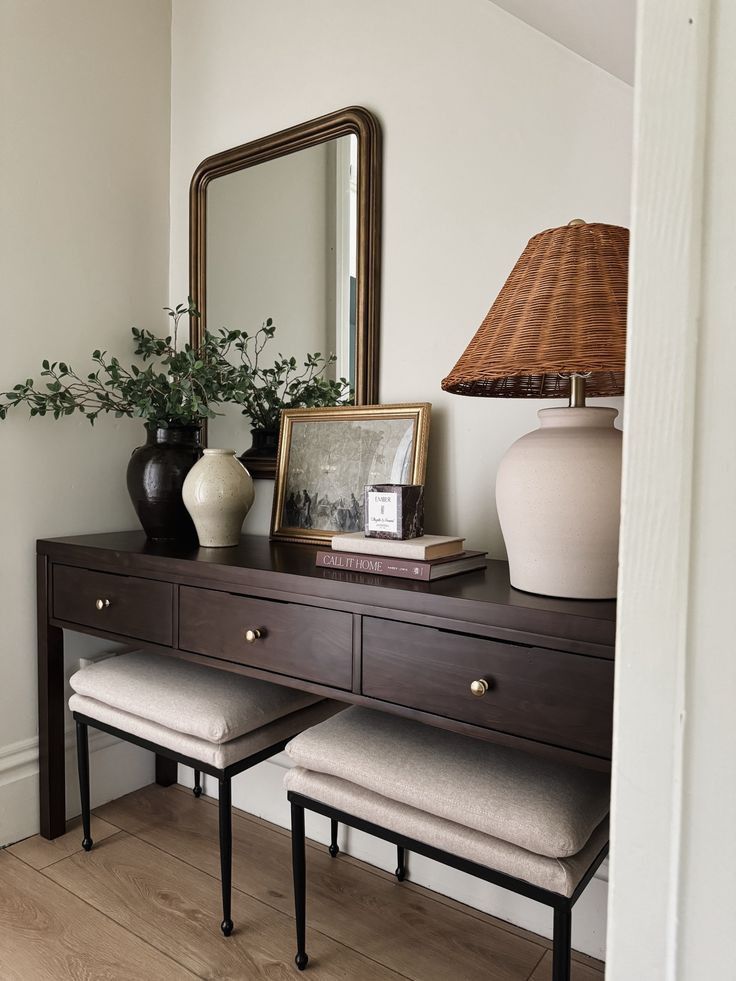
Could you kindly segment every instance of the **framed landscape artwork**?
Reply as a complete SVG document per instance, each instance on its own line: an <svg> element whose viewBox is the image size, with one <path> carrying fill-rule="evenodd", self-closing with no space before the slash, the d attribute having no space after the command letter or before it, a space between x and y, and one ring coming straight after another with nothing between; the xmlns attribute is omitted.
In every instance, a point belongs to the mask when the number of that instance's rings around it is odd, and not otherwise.
<svg viewBox="0 0 736 981"><path fill-rule="evenodd" d="M364 530L364 487L368 484L424 484L431 403L286 410L282 411L277 469L270 537L278 540L329 544L333 534Z"/></svg>

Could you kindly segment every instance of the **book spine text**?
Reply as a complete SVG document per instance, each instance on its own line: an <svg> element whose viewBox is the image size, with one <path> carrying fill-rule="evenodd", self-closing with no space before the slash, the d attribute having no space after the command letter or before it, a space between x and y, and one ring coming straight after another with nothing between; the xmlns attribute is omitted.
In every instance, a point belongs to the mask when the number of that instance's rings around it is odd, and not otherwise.
<svg viewBox="0 0 736 981"><path fill-rule="evenodd" d="M342 570L426 581L429 581L431 566L425 562L331 551L318 551L316 559L317 566Z"/></svg>

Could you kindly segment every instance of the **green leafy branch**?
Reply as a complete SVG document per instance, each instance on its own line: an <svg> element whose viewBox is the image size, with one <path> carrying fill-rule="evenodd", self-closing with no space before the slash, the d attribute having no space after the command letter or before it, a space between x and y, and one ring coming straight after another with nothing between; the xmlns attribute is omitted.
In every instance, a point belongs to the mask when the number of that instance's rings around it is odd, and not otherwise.
<svg viewBox="0 0 736 981"><path fill-rule="evenodd" d="M180 350L177 345L179 324L183 316L199 317L190 298L188 304L164 308L173 323L172 333L162 339L149 331L132 327L134 354L141 363L124 366L118 358L98 349L91 354L92 370L82 375L66 362L44 360L38 385L31 377L0 394L0 419L5 419L10 409L27 406L31 416L51 415L56 419L80 412L93 424L101 413L144 420L150 426L163 427L197 424L218 414L213 407L229 402L238 404L254 428L278 429L281 408L333 406L351 397L350 384L343 378L338 381L326 378L325 371L337 361L333 355L309 354L301 367L295 360L279 354L272 367L263 367L260 362L266 344L273 338L276 329L270 317L253 336L242 330L220 330L217 336L207 333L196 347L188 343Z"/></svg>
<svg viewBox="0 0 736 981"><path fill-rule="evenodd" d="M240 330L221 329L219 339L226 357L233 350L237 356L238 381L231 391L231 400L241 406L242 413L250 418L252 428L270 430L278 429L281 409L335 406L350 399L353 393L346 378L336 380L325 377L326 372L337 360L334 355L325 356L318 352L308 355L301 366L295 358L278 355L271 367L262 366L261 357L265 348L277 330L269 317L255 334Z"/></svg>
<svg viewBox="0 0 736 981"><path fill-rule="evenodd" d="M4 419L11 408L27 405L31 416L52 415L55 419L81 412L93 425L100 413L111 413L118 417L142 418L150 425L165 427L173 425L197 424L216 415L213 406L226 402L236 379L233 368L224 361L219 341L208 334L196 348L187 343L181 351L176 347L179 322L184 315L199 316L190 299L189 304L165 309L173 323L173 334L161 339L149 331L132 328L134 352L142 364L123 365L118 358L96 349L91 356L93 370L81 375L69 363L44 360L38 385L31 377L0 394L0 419Z"/></svg>

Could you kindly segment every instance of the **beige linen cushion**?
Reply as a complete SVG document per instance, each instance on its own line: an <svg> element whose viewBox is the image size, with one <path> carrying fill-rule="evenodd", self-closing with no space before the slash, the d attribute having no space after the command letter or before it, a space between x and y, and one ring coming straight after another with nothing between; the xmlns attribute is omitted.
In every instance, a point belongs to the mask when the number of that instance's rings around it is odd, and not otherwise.
<svg viewBox="0 0 736 981"><path fill-rule="evenodd" d="M304 729L317 724L344 708L343 704L328 700L322 700L308 707L279 718L253 731L225 743L212 742L174 730L82 695L75 694L70 697L69 708L73 711L129 734L169 749L182 756L222 769L260 751L292 737Z"/></svg>
<svg viewBox="0 0 736 981"><path fill-rule="evenodd" d="M533 755L364 708L354 707L299 735L286 747L290 757L301 767L343 779L389 799L511 843L536 854L558 859L579 853L609 812L609 781L607 775L539 758Z"/></svg>
<svg viewBox="0 0 736 981"><path fill-rule="evenodd" d="M478 864L504 873L569 898L594 860L608 841L608 818L604 819L593 832L585 846L576 855L563 859L551 858L536 854L511 843L387 798L343 779L295 767L287 772L284 782L287 789L324 803L357 817Z"/></svg>
<svg viewBox="0 0 736 981"><path fill-rule="evenodd" d="M319 696L181 660L148 652L133 652L108 659L82 668L71 677L70 684L75 693L178 732L212 743L225 743L319 701Z"/></svg>

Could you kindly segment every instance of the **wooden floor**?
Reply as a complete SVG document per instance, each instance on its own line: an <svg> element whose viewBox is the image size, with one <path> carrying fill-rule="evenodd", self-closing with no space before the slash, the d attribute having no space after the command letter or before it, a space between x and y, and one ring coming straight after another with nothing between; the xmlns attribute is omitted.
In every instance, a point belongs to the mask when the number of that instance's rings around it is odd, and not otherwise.
<svg viewBox="0 0 736 981"><path fill-rule="evenodd" d="M82 853L78 826L53 843L34 837L0 851L0 975L4 981L128 981L164 981L196 978L349 981L385 981L407 977L416 981L547 981L551 976L550 942L407 882L399 885L393 877L344 855L332 861L322 845L310 845L308 852L309 967L303 976L295 970L289 837L286 832L237 810L234 814L233 935L226 940L220 933L220 891L216 802L195 798L186 789L151 786L98 809L93 821L94 850ZM575 954L573 981L603 981L602 964Z"/></svg>

